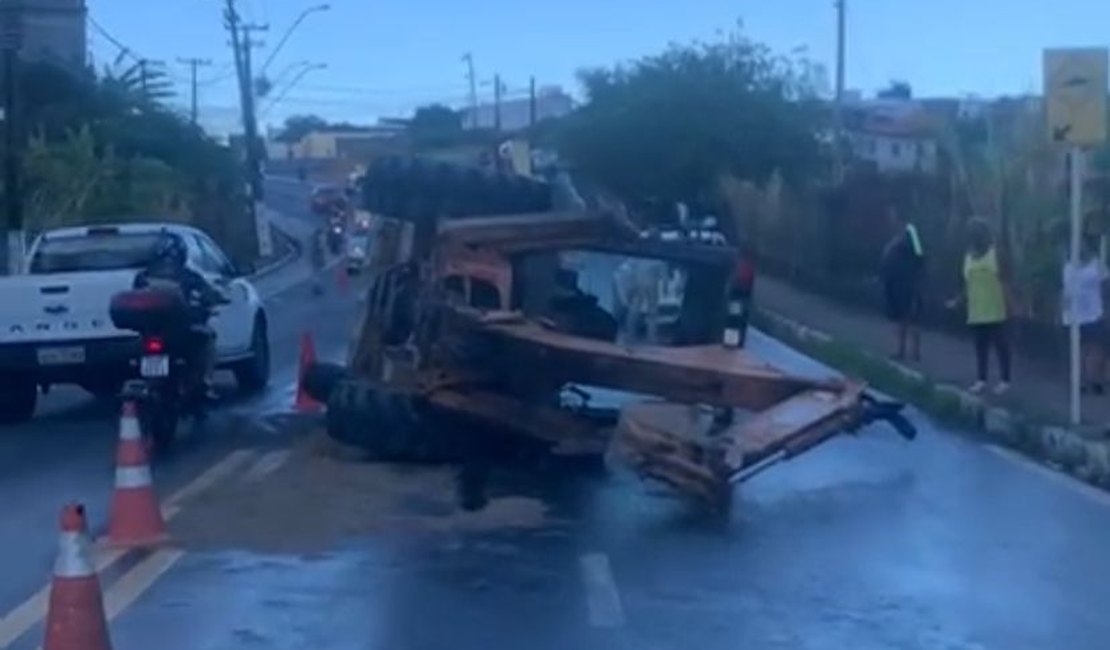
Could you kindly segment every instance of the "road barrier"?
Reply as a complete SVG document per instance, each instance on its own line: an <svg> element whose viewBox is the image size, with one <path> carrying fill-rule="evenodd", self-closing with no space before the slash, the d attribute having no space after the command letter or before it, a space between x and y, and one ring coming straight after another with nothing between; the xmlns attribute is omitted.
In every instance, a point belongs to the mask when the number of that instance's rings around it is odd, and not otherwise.
<svg viewBox="0 0 1110 650"><path fill-rule="evenodd" d="M317 412L322 408L322 404L311 397L305 387L305 376L308 369L315 364L316 360L315 346L311 333L306 331L302 335L300 348L297 389L294 405L294 411L301 413L310 413Z"/></svg>
<svg viewBox="0 0 1110 650"><path fill-rule="evenodd" d="M89 544L84 507L78 504L72 504L63 508L60 520L59 554L56 561L51 586L45 626L44 650L110 650L111 646L104 609L103 597L98 578L89 556Z"/></svg>
<svg viewBox="0 0 1110 650"><path fill-rule="evenodd" d="M151 473L134 402L127 401L123 405L121 419L114 492L111 504L108 535L109 542L114 546L131 548L148 547L163 543L167 538L166 527L153 486Z"/></svg>

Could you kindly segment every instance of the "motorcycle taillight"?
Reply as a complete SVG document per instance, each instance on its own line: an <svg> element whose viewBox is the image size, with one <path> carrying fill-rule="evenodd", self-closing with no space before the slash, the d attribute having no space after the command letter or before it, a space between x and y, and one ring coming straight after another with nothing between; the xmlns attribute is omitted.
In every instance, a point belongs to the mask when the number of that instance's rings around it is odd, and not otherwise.
<svg viewBox="0 0 1110 650"><path fill-rule="evenodd" d="M143 340L143 347L144 353L153 355L165 353L165 341L160 337L148 337Z"/></svg>

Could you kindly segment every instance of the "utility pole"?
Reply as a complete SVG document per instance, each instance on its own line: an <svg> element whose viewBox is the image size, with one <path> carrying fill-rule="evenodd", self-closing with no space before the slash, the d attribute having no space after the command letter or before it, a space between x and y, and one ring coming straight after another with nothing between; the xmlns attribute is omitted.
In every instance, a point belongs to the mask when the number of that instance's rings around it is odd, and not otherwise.
<svg viewBox="0 0 1110 650"><path fill-rule="evenodd" d="M537 119L537 104L536 81L533 75L530 79L530 92L529 115L529 122L530 126L535 126Z"/></svg>
<svg viewBox="0 0 1110 650"><path fill-rule="evenodd" d="M19 59L22 36L22 20L19 6L14 3L5 3L0 41L3 53L4 99L4 177L5 223L7 234L7 266L9 274L14 275L22 272L25 242L20 168L22 161L23 142L21 137L17 96L18 90Z"/></svg>
<svg viewBox="0 0 1110 650"><path fill-rule="evenodd" d="M469 97L471 113L471 128L476 129L479 127L477 84L473 57L472 53L467 52L462 58L467 64L468 69L467 73L469 88Z"/></svg>
<svg viewBox="0 0 1110 650"><path fill-rule="evenodd" d="M254 99L255 95L251 62L251 49L259 44L252 39L251 33L266 31L266 26L243 24L236 8L234 0L226 0L224 16L226 26L230 34L236 68L239 81L242 118L244 130L244 147L250 215L254 221L259 255L265 258L273 253L269 225L262 208L264 193L258 144L258 133Z"/></svg>
<svg viewBox="0 0 1110 650"><path fill-rule="evenodd" d="M198 68L204 66L210 66L212 62L208 59L194 58L179 58L177 62L190 66L191 88L191 120L192 124L196 125L198 121Z"/></svg>
<svg viewBox="0 0 1110 650"><path fill-rule="evenodd" d="M494 94L495 98L494 107L494 128L496 132L500 132L502 125L502 116L501 112L502 96L502 89L501 78L499 74L496 74L494 80Z"/></svg>
<svg viewBox="0 0 1110 650"><path fill-rule="evenodd" d="M834 115L834 152L835 178L838 183L842 182L844 177L844 121L843 114L844 108L845 80L846 44L846 0L835 0L835 7L837 11L837 28L836 81Z"/></svg>

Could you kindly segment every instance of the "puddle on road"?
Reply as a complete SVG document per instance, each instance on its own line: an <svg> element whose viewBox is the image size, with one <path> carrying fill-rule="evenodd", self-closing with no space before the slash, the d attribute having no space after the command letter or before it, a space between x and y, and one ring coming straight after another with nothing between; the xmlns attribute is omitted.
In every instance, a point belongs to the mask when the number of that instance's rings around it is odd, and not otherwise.
<svg viewBox="0 0 1110 650"><path fill-rule="evenodd" d="M171 523L171 532L177 542L188 548L244 549L262 552L306 553L334 548L351 539L370 534L414 534L469 533L550 528L557 525L542 500L521 496L493 497L484 509L472 513L458 508L454 468L417 466L363 462L319 432L297 442L285 463L260 479L248 481L240 476L216 487L189 504Z"/></svg>

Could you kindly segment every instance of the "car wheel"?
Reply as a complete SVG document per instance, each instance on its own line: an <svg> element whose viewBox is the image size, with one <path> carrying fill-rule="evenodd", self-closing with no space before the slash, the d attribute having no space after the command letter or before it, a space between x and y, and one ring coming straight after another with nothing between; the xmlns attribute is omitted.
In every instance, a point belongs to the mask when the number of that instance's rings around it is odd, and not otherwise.
<svg viewBox="0 0 1110 650"><path fill-rule="evenodd" d="M37 404L38 388L36 382L14 377L5 377L0 383L4 387L0 388L0 424L16 424L28 421L33 417Z"/></svg>
<svg viewBox="0 0 1110 650"><path fill-rule="evenodd" d="M241 390L252 393L261 391L267 386L270 376L270 348L266 320L260 316L256 320L252 334L251 353L249 357L233 368L236 380Z"/></svg>

